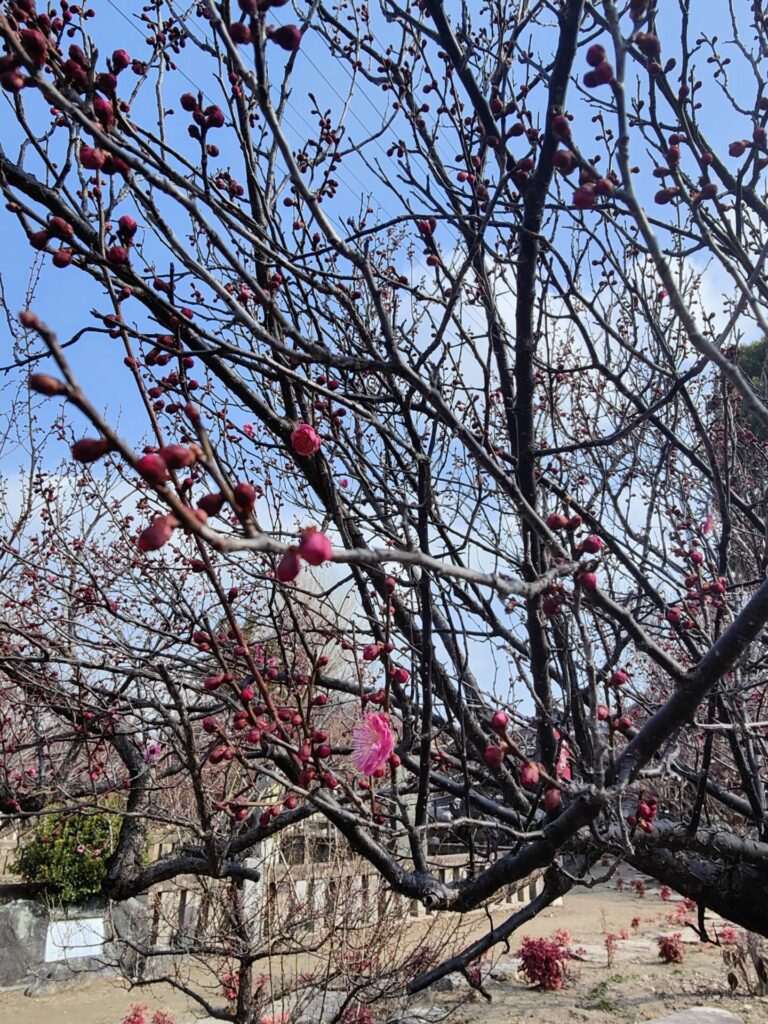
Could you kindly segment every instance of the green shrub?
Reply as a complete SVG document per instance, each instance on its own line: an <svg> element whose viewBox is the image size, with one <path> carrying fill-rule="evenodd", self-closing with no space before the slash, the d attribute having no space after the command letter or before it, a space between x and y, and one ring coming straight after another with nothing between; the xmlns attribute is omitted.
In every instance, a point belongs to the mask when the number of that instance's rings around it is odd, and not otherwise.
<svg viewBox="0 0 768 1024"><path fill-rule="evenodd" d="M113 850L118 831L109 815L98 813L55 812L40 818L30 838L25 843L12 869L27 881L43 884L49 893L58 897L65 903L79 902L99 892L107 859Z"/></svg>

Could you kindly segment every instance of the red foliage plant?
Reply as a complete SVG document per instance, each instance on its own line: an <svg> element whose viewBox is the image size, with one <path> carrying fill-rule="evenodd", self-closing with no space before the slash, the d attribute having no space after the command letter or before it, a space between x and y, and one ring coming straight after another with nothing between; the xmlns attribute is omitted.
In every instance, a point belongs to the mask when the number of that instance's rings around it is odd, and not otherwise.
<svg viewBox="0 0 768 1024"><path fill-rule="evenodd" d="M562 988L568 977L568 963L573 957L573 952L566 941L553 937L552 939L525 937L518 953L521 971L529 983L535 984L542 990L554 990Z"/></svg>
<svg viewBox="0 0 768 1024"><path fill-rule="evenodd" d="M646 892L646 884L644 880L640 878L637 878L632 881L632 885L638 898L643 898Z"/></svg>
<svg viewBox="0 0 768 1024"><path fill-rule="evenodd" d="M657 940L659 949L658 956L665 963L674 963L678 964L683 962L683 950L681 940L681 933L673 933L675 934L659 936Z"/></svg>

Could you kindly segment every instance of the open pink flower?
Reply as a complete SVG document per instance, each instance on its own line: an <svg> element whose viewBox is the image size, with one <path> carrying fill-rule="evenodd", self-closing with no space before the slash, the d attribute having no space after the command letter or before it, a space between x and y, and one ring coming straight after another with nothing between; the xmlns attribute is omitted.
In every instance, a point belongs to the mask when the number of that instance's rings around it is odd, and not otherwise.
<svg viewBox="0 0 768 1024"><path fill-rule="evenodd" d="M352 759L357 770L365 775L371 775L385 765L394 747L394 736L389 723L389 716L385 713L366 713L362 721L353 730L353 746Z"/></svg>
<svg viewBox="0 0 768 1024"><path fill-rule="evenodd" d="M314 455L319 449L322 443L322 439L310 424L302 422L291 433L290 438L293 449L300 455L306 457Z"/></svg>

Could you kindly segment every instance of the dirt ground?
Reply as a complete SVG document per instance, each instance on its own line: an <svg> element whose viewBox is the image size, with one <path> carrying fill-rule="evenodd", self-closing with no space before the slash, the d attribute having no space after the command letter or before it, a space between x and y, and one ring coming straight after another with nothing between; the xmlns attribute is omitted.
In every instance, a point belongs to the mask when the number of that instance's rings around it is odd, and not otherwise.
<svg viewBox="0 0 768 1024"><path fill-rule="evenodd" d="M564 906L544 913L514 936L509 951L498 956L485 985L491 1001L469 990L461 978L453 991L422 994L416 1001L420 1008L454 1009L451 1020L459 1024L566 1024L583 1021L592 1024L634 1024L692 1006L706 1005L730 1010L748 1024L768 1024L768 998L748 994L741 983L733 996L729 990L720 947L700 944L691 930L667 920L679 904L661 900L657 891L650 891L641 899L633 893L605 889L577 892L566 897ZM191 1022L201 1013L183 996L164 984L142 992L114 979L102 979L87 985L63 990L54 995L28 998L20 991L0 992L0 1024L121 1024L133 1003L147 1004L150 1015L158 1008L169 1012L176 1024ZM556 929L566 929L584 952L572 962L570 982L561 991L543 992L527 987L516 971L516 952L524 935L551 936ZM684 962L680 965L664 965L659 961L656 935L682 931L684 939ZM619 934L625 928L630 938L618 940L613 965L606 964L605 934ZM478 914L477 935L487 919ZM639 926L633 929L631 921L639 916ZM720 930L723 924L716 921L713 928Z"/></svg>

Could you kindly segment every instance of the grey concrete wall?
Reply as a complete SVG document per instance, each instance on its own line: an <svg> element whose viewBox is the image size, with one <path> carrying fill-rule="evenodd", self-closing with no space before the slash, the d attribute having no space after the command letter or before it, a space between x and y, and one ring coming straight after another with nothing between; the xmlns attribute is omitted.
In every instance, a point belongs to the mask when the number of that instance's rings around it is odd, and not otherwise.
<svg viewBox="0 0 768 1024"><path fill-rule="evenodd" d="M130 971L130 955L119 941L120 937L133 937L146 942L147 922L146 899L129 900L118 905L91 904L79 907L63 909L49 906L42 900L4 899L0 897L0 989L23 988L29 996L49 993L65 986L80 984L91 979L95 973L114 973L118 968L118 960L122 958L124 966ZM96 955L67 956L50 945L50 923L67 921L76 925L83 919L103 920L104 941L103 950Z"/></svg>
<svg viewBox="0 0 768 1024"><path fill-rule="evenodd" d="M0 948L3 952L0 956L0 987L6 988L24 985L30 979L35 968L44 963L45 946L49 919L47 909L41 904L25 900L14 900L0 905Z"/></svg>

